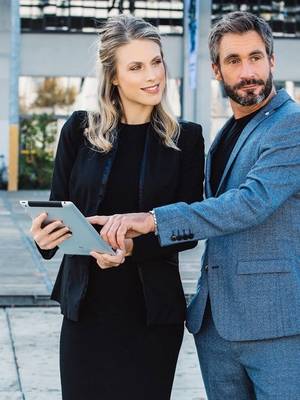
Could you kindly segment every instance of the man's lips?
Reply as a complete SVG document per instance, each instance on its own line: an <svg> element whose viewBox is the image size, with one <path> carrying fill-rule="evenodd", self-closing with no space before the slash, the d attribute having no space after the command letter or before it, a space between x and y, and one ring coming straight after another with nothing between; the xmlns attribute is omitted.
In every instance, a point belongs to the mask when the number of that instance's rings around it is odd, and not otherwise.
<svg viewBox="0 0 300 400"><path fill-rule="evenodd" d="M245 85L242 87L240 88L243 89L253 89L257 87L258 86L260 85L257 84L253 84L249 85Z"/></svg>

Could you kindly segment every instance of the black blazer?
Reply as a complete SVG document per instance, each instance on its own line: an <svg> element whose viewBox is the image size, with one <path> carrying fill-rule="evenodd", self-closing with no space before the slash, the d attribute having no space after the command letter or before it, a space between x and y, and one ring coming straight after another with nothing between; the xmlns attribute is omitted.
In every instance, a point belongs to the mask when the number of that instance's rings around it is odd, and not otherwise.
<svg viewBox="0 0 300 400"><path fill-rule="evenodd" d="M139 211L148 211L156 207L180 201L189 203L203 200L204 158L204 145L201 126L193 123L182 122L180 136L177 144L181 151L177 151L162 144L159 136L152 131L147 134L139 181ZM96 215L104 196L107 183L117 148L117 138L111 151L106 154L94 150L84 137L83 131L87 123L87 114L83 110L73 113L63 126L56 155L50 198L52 200L71 200L85 216ZM158 238L152 233L134 239L134 249L131 258L137 263L146 303L148 324L157 323L181 323L185 318L186 305L178 268L178 251L185 250L196 246L197 242L177 244L163 248L159 246ZM60 303L62 312L68 318L75 321L79 318L80 305L85 296L89 277L89 262L96 262L92 257L64 255L51 297ZM44 258L49 259L54 255L57 249L45 251L38 249ZM176 226L173 233L177 233Z"/></svg>

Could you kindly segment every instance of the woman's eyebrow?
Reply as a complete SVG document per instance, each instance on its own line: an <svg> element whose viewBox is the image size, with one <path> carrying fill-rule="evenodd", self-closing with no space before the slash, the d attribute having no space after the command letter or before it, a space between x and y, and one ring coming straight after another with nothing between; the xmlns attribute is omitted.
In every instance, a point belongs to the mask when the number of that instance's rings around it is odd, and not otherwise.
<svg viewBox="0 0 300 400"><path fill-rule="evenodd" d="M140 65L144 63L141 61L131 61L127 64L128 66L132 64L136 64ZM159 55L155 56L151 61L151 62L157 59L161 59L161 56Z"/></svg>

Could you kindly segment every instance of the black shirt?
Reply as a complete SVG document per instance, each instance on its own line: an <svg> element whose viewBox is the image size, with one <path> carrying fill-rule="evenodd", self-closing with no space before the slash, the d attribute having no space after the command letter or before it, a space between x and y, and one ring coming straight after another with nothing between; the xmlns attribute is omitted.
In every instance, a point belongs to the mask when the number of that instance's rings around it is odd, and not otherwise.
<svg viewBox="0 0 300 400"><path fill-rule="evenodd" d="M118 147L116 157L114 161L107 185L105 196L98 211L99 215L110 215L122 213L138 212L138 192L140 168L143 155L146 135L150 123L134 125L121 124L118 136ZM127 319L129 314L143 313L145 308L142 287L136 263L132 262L131 257L127 257L125 262L116 268L102 269L94 262L90 265L90 272L89 281L85 305L85 310L91 312L99 316L104 315L114 318L117 315L125 315Z"/></svg>
<svg viewBox="0 0 300 400"><path fill-rule="evenodd" d="M228 127L223 131L222 136L218 145L212 154L211 173L210 183L211 185L213 195L216 195L217 190L219 185L227 163L234 148L242 132L245 127L250 121L260 110L256 111L239 119L232 118L232 120Z"/></svg>

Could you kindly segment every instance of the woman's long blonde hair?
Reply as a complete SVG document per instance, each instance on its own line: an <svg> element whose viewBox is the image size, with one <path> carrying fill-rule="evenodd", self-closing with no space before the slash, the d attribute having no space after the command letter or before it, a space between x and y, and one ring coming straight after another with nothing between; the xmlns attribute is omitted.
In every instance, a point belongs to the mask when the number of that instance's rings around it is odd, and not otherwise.
<svg viewBox="0 0 300 400"><path fill-rule="evenodd" d="M111 150L116 132L116 128L123 115L123 108L117 87L112 82L116 74L116 51L118 47L129 43L133 40L142 39L153 41L159 45L164 65L166 71L166 66L164 62L160 35L157 29L149 23L140 18L128 15L120 15L109 18L100 31L100 37L98 54L101 68L99 72L98 95L98 109L94 112L88 112L88 127L85 132L86 139L100 152L108 152ZM166 146L178 149L176 145L176 141L179 135L180 127L176 118L170 108L167 101L167 85L164 90L161 102L157 105L155 105L151 114L151 124L155 132L161 137L163 142Z"/></svg>

